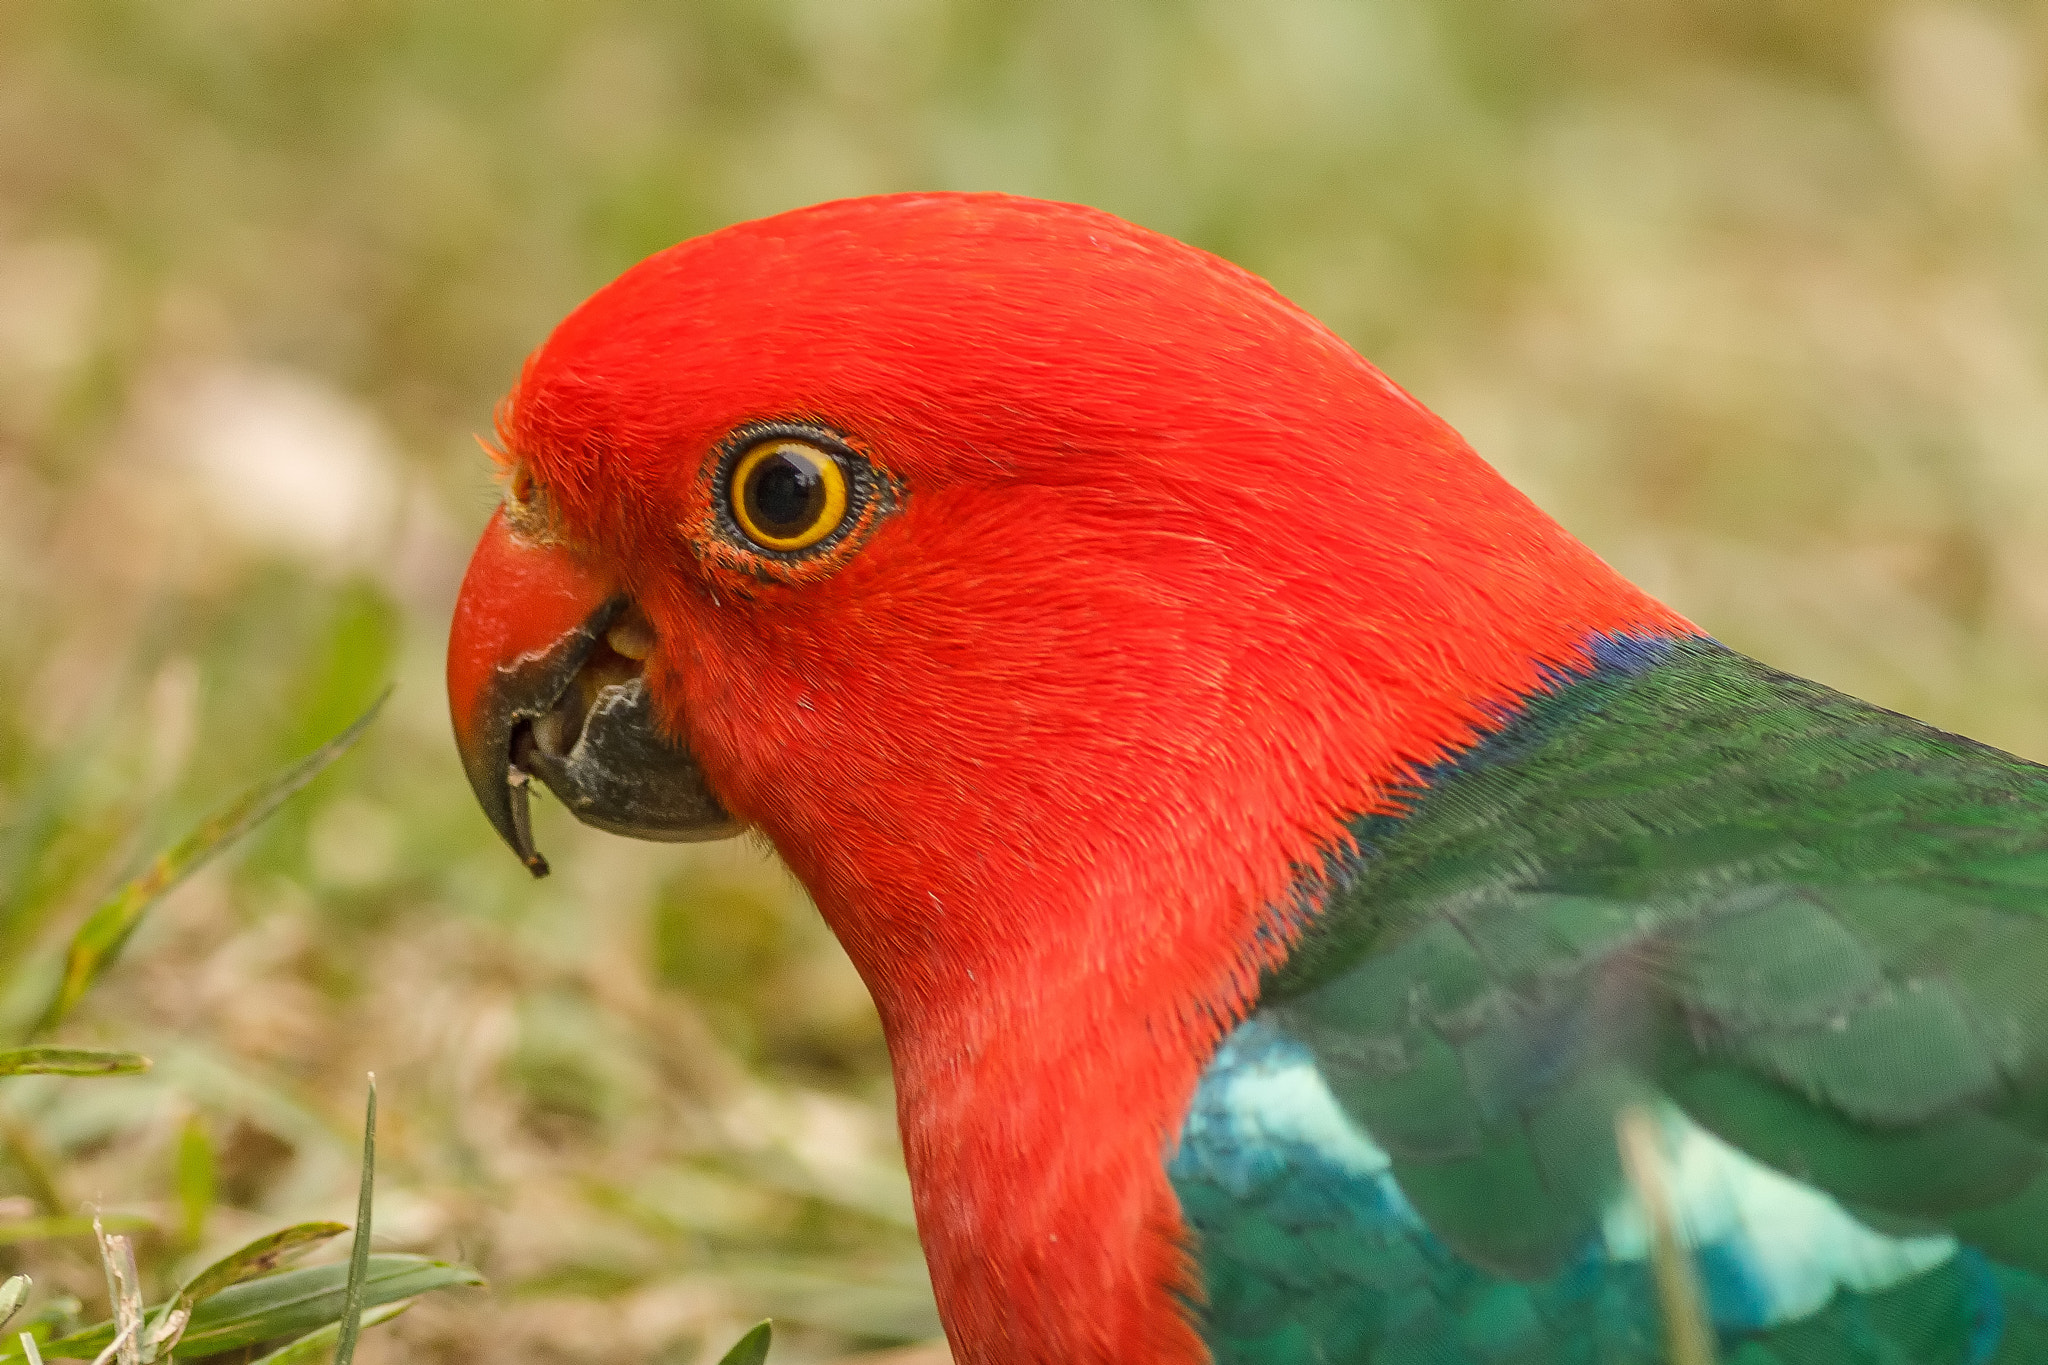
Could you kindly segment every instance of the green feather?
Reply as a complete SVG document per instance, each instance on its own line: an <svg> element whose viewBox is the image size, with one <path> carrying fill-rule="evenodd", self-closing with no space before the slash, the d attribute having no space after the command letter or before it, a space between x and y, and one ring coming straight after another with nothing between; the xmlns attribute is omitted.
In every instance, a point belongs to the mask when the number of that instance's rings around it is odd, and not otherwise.
<svg viewBox="0 0 2048 1365"><path fill-rule="evenodd" d="M1231 1303L1210 1318L1268 1343L1218 1354L1223 1360L1651 1361L1661 1353L1624 1312L1561 1307L1542 1289L1585 1246L1624 1189L1613 1145L1614 1115L1632 1102L1667 1103L1749 1155L1830 1195L1877 1230L1898 1236L1947 1231L1983 1251L2010 1303L1995 1360L2047 1360L2048 1170L2048 770L1772 670L1705 640L1688 640L1640 671L1607 671L1536 697L1499 735L1428 776L1400 815L1360 819L1351 831L1361 851L1332 873L1320 913L1264 988L1260 1016L1306 1047L1342 1111L1392 1157L1394 1179L1429 1231L1471 1269L1466 1289L1449 1297L1439 1265L1424 1308L1378 1281L1370 1341L1411 1341L1412 1354L1329 1354L1331 1318L1297 1355L1282 1336L1338 1301L1390 1262L1384 1245L1347 1257L1371 1263L1346 1280L1344 1239L1324 1228L1311 1292L1299 1247L1314 1240L1276 1194L1232 1203L1228 1224L1189 1213ZM1732 1362L1964 1361L1981 1334L1961 1257L1896 1286L1838 1298L1800 1321L1723 1345Z"/></svg>

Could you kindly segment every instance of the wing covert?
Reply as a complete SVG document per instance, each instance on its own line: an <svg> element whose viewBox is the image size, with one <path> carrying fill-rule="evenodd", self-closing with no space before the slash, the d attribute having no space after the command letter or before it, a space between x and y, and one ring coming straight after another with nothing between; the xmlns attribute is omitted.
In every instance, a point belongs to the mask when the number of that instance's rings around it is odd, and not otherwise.
<svg viewBox="0 0 2048 1365"><path fill-rule="evenodd" d="M1411 1222L1380 1215L1373 1236L1417 1239L1492 1291L1513 1287L1552 1305L1539 1341L1636 1340L1644 1299L1621 1232L1630 1202L1613 1148L1615 1114L1629 1104L1660 1114L1689 1186L1691 1234L1723 1331L1764 1348L1931 1295L1890 1334L1936 1333L1903 1360L1994 1360L2039 1334L2014 1326L2014 1309L2048 1296L2048 964L2048 770L1766 668L1706 640L1649 649L1532 699L1496 736L1420 778L1403 814L1357 821L1354 852L1328 869L1328 895L1288 965L1268 980L1253 1026L1295 1050L1353 1132L1386 1159L1378 1174ZM1541 1291L1576 1275L1607 1300L1604 1319L1638 1326L1591 1337ZM1579 1357L1551 1345L1513 1360L1652 1359L1616 1345ZM1233 1254L1191 1214L1205 1240L1204 1263Z"/></svg>

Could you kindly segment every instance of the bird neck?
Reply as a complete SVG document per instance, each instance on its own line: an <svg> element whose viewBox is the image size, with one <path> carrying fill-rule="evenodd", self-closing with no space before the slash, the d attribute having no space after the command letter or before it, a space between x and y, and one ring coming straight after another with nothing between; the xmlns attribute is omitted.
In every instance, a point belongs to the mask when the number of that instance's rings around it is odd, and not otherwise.
<svg viewBox="0 0 2048 1365"><path fill-rule="evenodd" d="M1368 758L1338 745L1307 772L1268 753L1233 775L1180 773L1168 792L1095 812L1085 794L1069 794L1062 839L1031 827L1028 810L1012 808L1012 827L973 831L970 846L897 847L893 869L867 848L860 875L828 858L791 860L873 990L889 1038L904 1146L936 1292L955 1352L963 1362L1201 1362L1208 1358L1187 1310L1202 1294L1167 1167L1201 1075L1225 1034L1256 1005L1261 979L1283 964L1299 929L1314 918L1324 892L1321 869L1357 851L1346 843L1361 813L1399 814L1395 793L1421 770L1421 759ZM1583 634L1465 711L1455 733L1426 750L1434 758L1458 752L1515 711L1526 696L1602 664L1614 636ZM1660 634L1677 618L1624 619Z"/></svg>

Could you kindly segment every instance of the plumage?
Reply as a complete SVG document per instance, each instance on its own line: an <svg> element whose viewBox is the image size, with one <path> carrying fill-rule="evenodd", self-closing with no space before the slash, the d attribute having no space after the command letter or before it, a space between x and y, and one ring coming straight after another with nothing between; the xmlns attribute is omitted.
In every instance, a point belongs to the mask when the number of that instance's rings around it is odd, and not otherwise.
<svg viewBox="0 0 2048 1365"><path fill-rule="evenodd" d="M632 269L570 316L528 364L499 422L512 491L473 565L451 647L451 699L472 782L509 839L541 869L522 818L525 774L574 773L611 826L691 838L746 823L767 837L809 890L873 991L891 1047L905 1150L943 1319L962 1362L1651 1364L1665 1358L1643 1215L1616 1155L1617 1116L1651 1125L1725 1357L1741 1365L2034 1361L2048 1344L2048 771L1735 655L1615 574L1486 466L1452 430L1258 279L1097 211L994 196L919 195L825 205L689 241ZM633 772L535 748L591 725L691 801L630 810ZM662 733L635 737L588 698L615 684L650 699ZM596 643L619 620L653 640L644 662ZM756 518L735 502L756 469L778 470Z"/></svg>
<svg viewBox="0 0 2048 1365"><path fill-rule="evenodd" d="M1608 643L1596 668L1535 695L1491 737L1419 778L1403 812L1353 822L1354 851L1330 868L1309 926L1205 1081L1173 1170L1202 1246L1216 1358L1244 1363L1379 1358L1347 1343L1332 1357L1302 1321L1327 1320L1324 1338L1379 1320L1383 1338L1441 1337L1449 1360L1646 1361L1661 1359L1639 1220L1609 1137L1621 1106L1647 1105L1660 1117L1714 1318L1736 1359L2017 1362L2048 1352L2048 1222L2040 1218L2048 994L2048 770L1773 671L1704 640ZM1315 1121L1261 1139L1229 1099L1247 1070L1286 1075ZM1353 1270L1332 1242L1399 1246Z"/></svg>

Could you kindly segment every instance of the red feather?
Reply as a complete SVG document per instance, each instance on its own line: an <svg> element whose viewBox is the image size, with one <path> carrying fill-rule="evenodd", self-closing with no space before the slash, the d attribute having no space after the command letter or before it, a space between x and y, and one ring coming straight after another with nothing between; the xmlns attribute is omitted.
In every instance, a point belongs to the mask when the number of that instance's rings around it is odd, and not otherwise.
<svg viewBox="0 0 2048 1365"><path fill-rule="evenodd" d="M1090 209L992 196L930 195L841 202L727 229L652 257L594 296L533 357L514 397L505 437L649 613L662 639L651 682L728 808L762 828L812 894L872 988L888 1033L918 1214L948 1331L963 1362L1192 1362L1207 1358L1179 1300L1198 1293L1164 1162L1201 1069L1284 944L1291 893L1351 815L1388 807L1390 787L1484 729L1494 704L1540 687L1545 667L1580 665L1593 632L1691 629L1615 574L1478 460L1454 432L1269 286L1223 261ZM795 571L751 562L712 529L709 465L723 436L752 419L812 420L841 432L901 485L900 506L834 552Z"/></svg>

